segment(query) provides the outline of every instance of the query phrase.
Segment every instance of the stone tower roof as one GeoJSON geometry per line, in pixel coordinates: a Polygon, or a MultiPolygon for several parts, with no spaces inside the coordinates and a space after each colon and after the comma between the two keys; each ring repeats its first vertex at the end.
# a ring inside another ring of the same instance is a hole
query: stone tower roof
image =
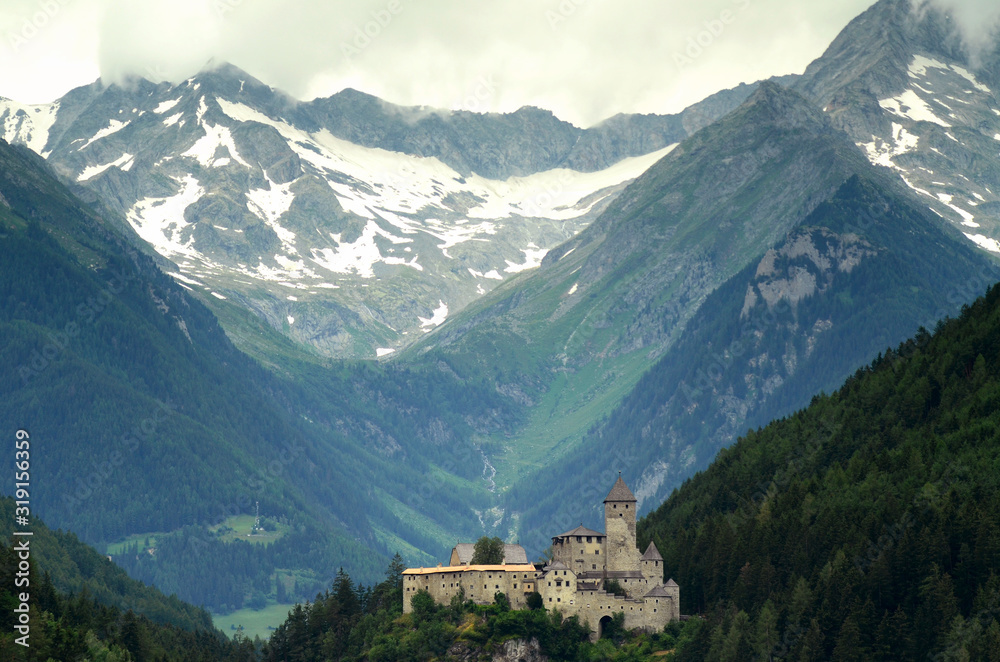
{"type": "Polygon", "coordinates": [[[636,503],[636,499],[625,483],[620,474],[618,478],[605,500],[604,503],[615,502],[629,502],[636,503]]]}
{"type": "Polygon", "coordinates": [[[667,587],[678,587],[678,585],[673,579],[669,579],[667,583],[664,585],[667,587]]]}
{"type": "Polygon", "coordinates": [[[642,561],[662,561],[663,558],[656,547],[654,542],[651,541],[645,552],[641,558],[642,561]]]}
{"type": "Polygon", "coordinates": [[[663,586],[656,586],[647,593],[646,593],[644,597],[647,598],[672,597],[665,589],[663,586]]]}

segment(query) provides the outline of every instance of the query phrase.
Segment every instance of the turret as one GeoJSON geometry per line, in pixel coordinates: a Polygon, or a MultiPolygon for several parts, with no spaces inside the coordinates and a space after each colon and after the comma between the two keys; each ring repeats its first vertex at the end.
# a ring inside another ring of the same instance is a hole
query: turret
{"type": "Polygon", "coordinates": [[[659,585],[663,580],[663,558],[652,540],[641,558],[641,568],[643,576],[649,581],[651,585],[659,585]]]}

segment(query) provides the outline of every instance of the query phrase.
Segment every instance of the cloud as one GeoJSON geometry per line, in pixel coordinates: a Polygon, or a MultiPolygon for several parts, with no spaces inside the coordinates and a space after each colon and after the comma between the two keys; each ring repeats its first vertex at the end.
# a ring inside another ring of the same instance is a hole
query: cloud
{"type": "MultiPolygon", "coordinates": [[[[852,18],[872,4],[872,0],[804,3],[799,0],[635,0],[625,3],[606,0],[286,0],[48,0],[66,3],[90,19],[73,25],[95,31],[87,44],[76,45],[75,58],[98,63],[104,80],[118,83],[136,75],[180,82],[199,70],[211,58],[231,62],[267,83],[300,98],[323,97],[350,86],[397,103],[485,111],[510,111],[527,104],[542,107],[582,126],[620,112],[673,113],[718,90],[773,75],[802,71],[852,18]]],[[[15,68],[33,72],[38,81],[45,77],[29,58],[0,60],[0,86],[15,68]]],[[[3,14],[14,4],[29,13],[41,0],[4,0],[3,14]]],[[[50,43],[47,52],[60,52],[61,44],[50,43]]]]}
{"type": "Polygon", "coordinates": [[[103,18],[100,26],[98,59],[102,79],[107,83],[123,83],[130,77],[137,76],[156,81],[165,80],[180,82],[198,70],[211,58],[220,52],[223,23],[222,15],[214,10],[213,3],[201,0],[110,0],[103,11],[103,18]]]}
{"type": "Polygon", "coordinates": [[[995,40],[1000,28],[1000,5],[994,0],[923,0],[919,8],[933,7],[951,16],[961,34],[962,40],[974,64],[983,55],[989,50],[995,49],[995,40]]]}

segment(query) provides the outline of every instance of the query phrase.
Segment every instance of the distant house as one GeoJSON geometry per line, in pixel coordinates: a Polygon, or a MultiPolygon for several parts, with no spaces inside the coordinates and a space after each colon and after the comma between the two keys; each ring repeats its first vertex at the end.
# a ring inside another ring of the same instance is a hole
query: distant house
{"type": "Polygon", "coordinates": [[[605,500],[605,532],[593,531],[582,526],[552,537],[553,560],[545,565],[528,563],[525,551],[520,545],[505,545],[504,563],[499,565],[470,565],[475,545],[462,542],[454,547],[447,567],[407,569],[404,573],[404,614],[412,611],[411,599],[416,592],[424,589],[440,604],[448,604],[452,597],[464,590],[466,598],[481,604],[492,604],[497,593],[505,593],[513,609],[527,609],[527,597],[535,592],[539,593],[546,608],[560,610],[566,617],[574,615],[589,624],[596,638],[616,612],[624,612],[626,628],[659,631],[669,622],[680,618],[679,598],[680,588],[672,579],[664,583],[664,561],[653,542],[642,555],[636,545],[636,499],[620,476],[605,500]],[[604,590],[605,580],[615,580],[626,595],[615,595],[604,590]]]}

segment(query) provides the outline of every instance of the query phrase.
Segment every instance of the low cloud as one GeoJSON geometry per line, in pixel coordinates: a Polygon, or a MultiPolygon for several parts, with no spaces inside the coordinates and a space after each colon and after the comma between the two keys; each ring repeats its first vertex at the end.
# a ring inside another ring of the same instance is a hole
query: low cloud
{"type": "MultiPolygon", "coordinates": [[[[720,89],[774,75],[802,71],[851,19],[871,5],[873,0],[845,0],[835,3],[804,3],[799,0],[708,0],[700,3],[654,0],[621,3],[608,0],[505,0],[501,2],[468,2],[464,0],[51,0],[66,3],[93,24],[73,23],[95,32],[76,57],[97,63],[106,82],[123,82],[133,75],[178,82],[197,72],[210,59],[232,62],[266,83],[303,99],[332,94],[351,86],[399,104],[507,112],[526,104],[545,108],[578,125],[588,125],[620,112],[673,113],[720,89]]],[[[32,70],[31,58],[0,61],[0,70],[32,70]]],[[[5,4],[29,15],[39,0],[5,0],[5,4]]],[[[46,43],[47,52],[58,52],[62,44],[46,43]]]]}
{"type": "Polygon", "coordinates": [[[931,7],[950,15],[961,34],[963,43],[967,50],[973,65],[977,65],[981,57],[996,49],[996,40],[1000,26],[1000,5],[994,0],[924,0],[918,7],[925,10],[931,7]]]}

